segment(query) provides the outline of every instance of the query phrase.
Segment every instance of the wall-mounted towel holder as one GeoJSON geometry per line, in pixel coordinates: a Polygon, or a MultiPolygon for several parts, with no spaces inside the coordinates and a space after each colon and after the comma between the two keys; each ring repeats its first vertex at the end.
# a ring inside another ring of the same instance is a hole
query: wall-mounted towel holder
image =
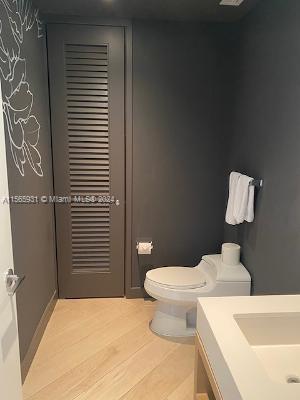
{"type": "Polygon", "coordinates": [[[249,185],[259,188],[263,187],[263,180],[261,179],[255,179],[249,183],[251,184],[249,185]]]}

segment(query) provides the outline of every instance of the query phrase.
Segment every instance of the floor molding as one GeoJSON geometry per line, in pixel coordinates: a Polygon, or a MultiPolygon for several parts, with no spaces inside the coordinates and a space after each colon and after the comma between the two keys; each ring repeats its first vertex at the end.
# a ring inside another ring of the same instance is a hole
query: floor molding
{"type": "Polygon", "coordinates": [[[130,299],[143,298],[147,295],[143,288],[139,287],[131,287],[126,290],[126,298],[130,299]]]}
{"type": "Polygon", "coordinates": [[[44,333],[57,301],[57,291],[55,291],[45,309],[45,310],[37,327],[31,342],[27,352],[24,358],[21,362],[21,368],[22,382],[24,382],[28,372],[37,350],[44,333]]]}

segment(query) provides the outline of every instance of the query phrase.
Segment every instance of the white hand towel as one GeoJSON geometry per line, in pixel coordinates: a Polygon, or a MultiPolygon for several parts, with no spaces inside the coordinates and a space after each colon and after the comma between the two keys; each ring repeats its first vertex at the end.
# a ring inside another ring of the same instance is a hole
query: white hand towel
{"type": "Polygon", "coordinates": [[[249,184],[249,195],[246,214],[245,220],[250,223],[254,221],[254,200],[255,188],[253,185],[249,184]]]}
{"type": "Polygon", "coordinates": [[[249,219],[249,222],[252,222],[254,218],[253,206],[254,202],[254,187],[249,185],[254,179],[245,175],[240,175],[237,183],[234,202],[233,211],[233,216],[237,224],[240,224],[249,219]]]}
{"type": "Polygon", "coordinates": [[[235,172],[231,172],[229,180],[229,193],[228,202],[225,220],[228,224],[232,225],[236,225],[237,223],[233,213],[236,194],[236,190],[238,181],[241,175],[240,173],[235,172]]]}

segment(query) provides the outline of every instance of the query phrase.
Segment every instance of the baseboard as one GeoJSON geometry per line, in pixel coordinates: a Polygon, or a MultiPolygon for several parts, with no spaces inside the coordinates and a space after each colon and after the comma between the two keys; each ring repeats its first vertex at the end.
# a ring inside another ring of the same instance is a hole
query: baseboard
{"type": "Polygon", "coordinates": [[[143,298],[147,296],[148,296],[144,289],[139,287],[129,287],[131,288],[127,288],[126,293],[126,298],[131,299],[139,298],[143,298]]]}
{"type": "Polygon", "coordinates": [[[35,332],[27,352],[24,358],[21,363],[21,368],[22,382],[24,382],[28,372],[37,350],[44,333],[57,301],[57,292],[55,291],[48,304],[43,314],[35,332]]]}

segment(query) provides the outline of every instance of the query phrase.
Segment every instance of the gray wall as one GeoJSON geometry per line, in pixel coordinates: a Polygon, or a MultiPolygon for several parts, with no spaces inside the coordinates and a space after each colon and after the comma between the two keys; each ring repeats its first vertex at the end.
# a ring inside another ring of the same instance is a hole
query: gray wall
{"type": "MultiPolygon", "coordinates": [[[[15,112],[15,123],[9,135],[9,129],[6,125],[6,133],[9,187],[10,195],[32,195],[39,196],[52,194],[52,168],[48,97],[46,53],[45,36],[38,38],[42,33],[35,22],[30,30],[26,30],[26,25],[22,25],[23,35],[23,42],[18,41],[12,34],[7,23],[7,16],[3,8],[3,4],[0,0],[0,18],[5,29],[1,34],[7,48],[17,48],[20,58],[26,59],[26,75],[21,64],[16,68],[15,79],[19,80],[21,89],[16,95],[14,101],[15,108],[19,109],[26,108],[26,112],[22,114],[15,112]],[[19,150],[13,145],[15,161],[11,150],[10,141],[19,146],[19,150]],[[38,136],[36,130],[38,126],[36,120],[40,124],[39,139],[36,144],[38,136]],[[39,165],[39,153],[41,157],[41,169],[39,165]],[[31,111],[29,105],[33,101],[31,111]]],[[[47,305],[56,290],[56,268],[54,240],[54,222],[52,205],[35,204],[27,205],[12,204],[11,209],[12,230],[15,270],[20,275],[26,274],[26,279],[17,294],[17,300],[21,357],[22,361],[26,354],[34,334],[47,305]]],[[[7,83],[0,71],[4,99],[11,88],[7,83]]],[[[12,17],[21,25],[21,21],[17,17],[15,8],[12,17]]]]}
{"type": "Polygon", "coordinates": [[[153,267],[167,265],[183,265],[192,266],[199,262],[203,254],[218,252],[223,238],[223,221],[225,202],[225,179],[226,145],[228,141],[229,126],[229,118],[227,98],[230,69],[227,44],[230,40],[230,28],[225,32],[226,27],[221,24],[217,25],[190,24],[163,22],[142,22],[133,23],[133,237],[132,248],[133,252],[132,287],[143,286],[145,271],[153,267]],[[138,258],[134,243],[137,238],[152,238],[154,246],[153,255],[138,258]]]}
{"type": "Polygon", "coordinates": [[[238,55],[237,69],[235,114],[233,122],[234,137],[229,165],[229,170],[236,170],[264,179],[264,187],[259,191],[256,201],[256,215],[254,224],[244,224],[237,228],[225,227],[225,239],[239,241],[243,248],[243,261],[252,274],[253,282],[253,290],[255,294],[300,293],[300,170],[300,41],[300,3],[296,0],[263,0],[256,8],[238,27],[237,35],[240,39],[236,54],[238,55]]]}

